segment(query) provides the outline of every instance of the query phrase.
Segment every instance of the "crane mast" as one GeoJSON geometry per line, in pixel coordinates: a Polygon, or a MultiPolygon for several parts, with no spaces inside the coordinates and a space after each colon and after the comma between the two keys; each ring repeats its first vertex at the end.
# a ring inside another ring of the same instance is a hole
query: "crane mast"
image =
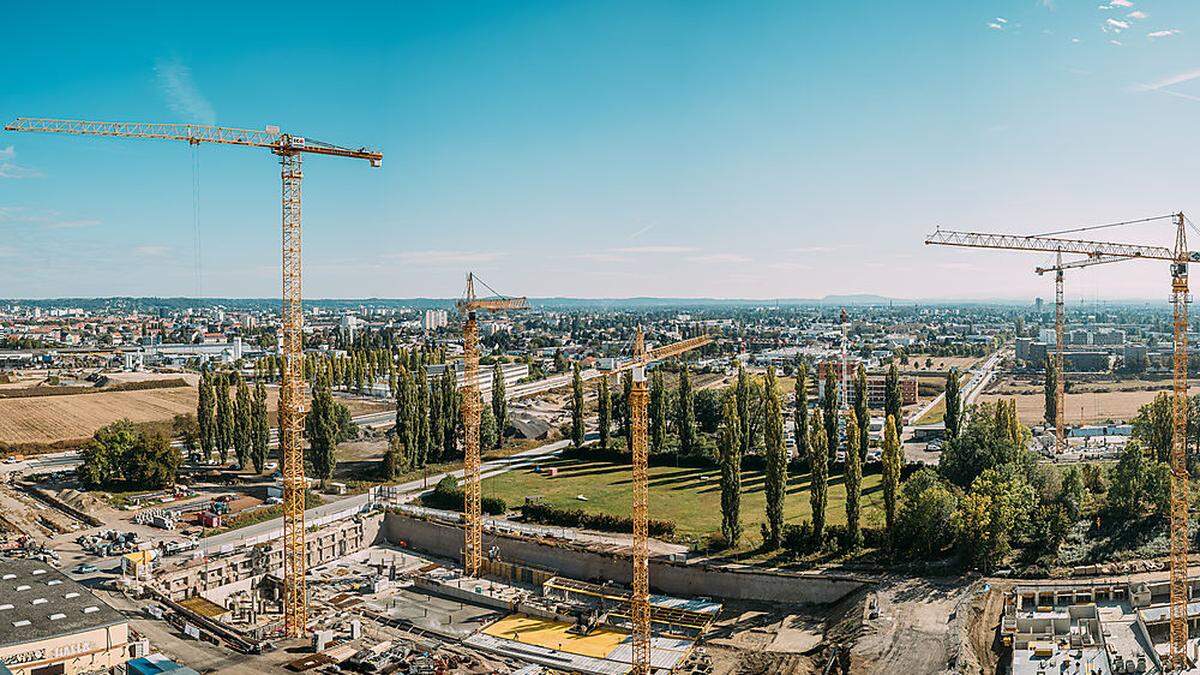
{"type": "MultiPolygon", "coordinates": [[[[1067,239],[1038,235],[1029,236],[944,230],[939,229],[925,239],[926,244],[979,248],[1082,254],[1097,262],[1110,258],[1133,259],[1142,258],[1169,262],[1172,280],[1173,330],[1173,375],[1170,508],[1170,550],[1169,653],[1165,663],[1171,669],[1185,669],[1190,667],[1186,652],[1188,636],[1187,607],[1189,594],[1187,581],[1188,551],[1187,533],[1189,477],[1186,458],[1188,405],[1187,338],[1189,293],[1188,263],[1200,260],[1200,253],[1187,250],[1186,219],[1183,212],[1131,222],[1146,222],[1170,218],[1177,228],[1174,248],[1102,241],[1067,239]]],[[[1074,264],[1061,264],[1057,267],[1082,266],[1082,261],[1074,264]]]]}
{"type": "Polygon", "coordinates": [[[465,519],[463,561],[464,575],[475,577],[479,575],[482,561],[482,522],[480,465],[481,453],[479,434],[481,421],[482,403],[478,384],[479,362],[477,310],[498,311],[528,309],[526,298],[476,298],[475,285],[476,277],[468,272],[465,297],[456,304],[463,316],[464,368],[464,391],[462,405],[464,444],[464,507],[465,519]]]}
{"type": "Polygon", "coordinates": [[[4,126],[6,131],[182,141],[194,145],[205,143],[265,148],[280,158],[282,187],[281,240],[282,299],[281,318],[283,368],[280,395],[280,446],[283,480],[284,537],[283,552],[283,595],[285,634],[289,637],[303,637],[307,631],[307,552],[304,517],[306,483],[304,465],[304,404],[301,233],[302,155],[306,153],[367,160],[373,168],[381,166],[382,153],[364,148],[350,149],[281,132],[277,127],[254,130],[209,125],[95,121],[42,118],[20,118],[4,126]]]}
{"type": "Polygon", "coordinates": [[[648,568],[648,440],[647,435],[649,390],[646,374],[646,366],[655,361],[676,356],[709,343],[712,339],[707,336],[694,337],[651,350],[646,349],[643,329],[639,326],[635,337],[632,360],[616,368],[616,372],[632,370],[631,387],[628,401],[632,444],[632,510],[633,526],[632,559],[633,568],[630,613],[632,628],[632,647],[631,664],[634,675],[649,675],[651,666],[651,633],[648,568]]]}

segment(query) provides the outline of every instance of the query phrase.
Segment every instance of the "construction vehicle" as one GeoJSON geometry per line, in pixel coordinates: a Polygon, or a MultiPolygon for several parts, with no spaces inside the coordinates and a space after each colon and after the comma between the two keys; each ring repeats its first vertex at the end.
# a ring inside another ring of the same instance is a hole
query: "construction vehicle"
{"type": "MultiPolygon", "coordinates": [[[[464,502],[465,524],[463,558],[464,575],[475,577],[479,575],[482,558],[482,527],[479,429],[481,422],[481,400],[478,382],[479,362],[477,311],[502,311],[528,309],[529,305],[525,297],[513,298],[499,296],[488,298],[477,298],[475,290],[476,276],[468,272],[465,296],[455,304],[463,317],[464,379],[462,408],[464,443],[464,502]]],[[[479,282],[492,291],[483,281],[479,282]]]]}
{"type": "Polygon", "coordinates": [[[1170,587],[1169,617],[1170,649],[1164,664],[1171,669],[1185,669],[1190,667],[1186,651],[1188,635],[1187,611],[1188,599],[1187,566],[1188,473],[1186,455],[1188,404],[1187,337],[1189,293],[1188,288],[1188,264],[1200,261],[1200,252],[1188,251],[1186,236],[1187,220],[1183,213],[1074,229],[1043,235],[1021,235],[967,232],[939,229],[925,239],[925,244],[978,248],[1049,252],[1059,254],[1078,254],[1094,261],[1113,257],[1169,261],[1172,284],[1171,299],[1174,317],[1173,372],[1170,514],[1170,587]],[[1125,243],[1060,238],[1054,235],[1169,219],[1176,225],[1174,248],[1125,243]]]}
{"type": "Polygon", "coordinates": [[[301,246],[301,161],[304,153],[365,160],[373,167],[381,166],[383,153],[365,148],[346,148],[283,132],[276,125],[257,130],[193,124],[114,122],[36,118],[19,118],[3,128],[8,131],[182,141],[190,145],[213,144],[263,148],[278,156],[282,169],[282,348],[284,361],[279,404],[284,491],[284,598],[285,632],[288,637],[303,637],[307,631],[308,600],[306,583],[307,567],[304,517],[305,489],[303,446],[304,421],[303,336],[301,246]]]}

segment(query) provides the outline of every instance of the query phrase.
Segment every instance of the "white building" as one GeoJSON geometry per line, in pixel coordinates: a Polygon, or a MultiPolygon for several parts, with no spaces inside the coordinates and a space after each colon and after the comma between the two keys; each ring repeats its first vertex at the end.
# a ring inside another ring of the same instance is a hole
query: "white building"
{"type": "Polygon", "coordinates": [[[428,332],[433,331],[448,325],[448,311],[440,309],[427,309],[424,314],[424,318],[422,324],[423,329],[428,332]]]}

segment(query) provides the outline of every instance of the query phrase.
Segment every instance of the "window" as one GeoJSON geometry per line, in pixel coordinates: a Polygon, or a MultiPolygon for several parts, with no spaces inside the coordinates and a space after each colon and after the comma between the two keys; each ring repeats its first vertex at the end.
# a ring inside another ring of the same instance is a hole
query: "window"
{"type": "Polygon", "coordinates": [[[64,595],[65,600],[66,599],[73,599],[79,597],[80,594],[77,592],[70,592],[64,595]]]}
{"type": "Polygon", "coordinates": [[[100,608],[97,606],[88,606],[83,609],[83,613],[88,614],[100,611],[100,608]]]}
{"type": "Polygon", "coordinates": [[[49,586],[54,586],[62,584],[62,580],[54,579],[47,582],[48,587],[49,586]]]}
{"type": "Polygon", "coordinates": [[[56,621],[64,619],[66,615],[62,613],[57,613],[50,615],[49,619],[52,621],[56,621]]]}
{"type": "Polygon", "coordinates": [[[32,575],[34,576],[38,576],[46,574],[46,570],[42,569],[37,569],[32,571],[32,575]]]}
{"type": "Polygon", "coordinates": [[[33,600],[31,604],[36,606],[37,605],[44,604],[48,602],[45,598],[37,598],[33,600]]]}
{"type": "Polygon", "coordinates": [[[9,580],[17,578],[15,574],[10,573],[8,574],[4,574],[2,578],[4,580],[9,580]]]}
{"type": "Polygon", "coordinates": [[[32,623],[28,620],[18,620],[20,621],[11,622],[13,626],[18,628],[28,626],[32,623]]]}
{"type": "Polygon", "coordinates": [[[32,587],[28,585],[18,585],[15,590],[18,591],[23,591],[28,590],[32,587]]]}
{"type": "Polygon", "coordinates": [[[0,610],[8,610],[13,609],[13,605],[11,604],[2,604],[4,605],[0,605],[0,610]]]}

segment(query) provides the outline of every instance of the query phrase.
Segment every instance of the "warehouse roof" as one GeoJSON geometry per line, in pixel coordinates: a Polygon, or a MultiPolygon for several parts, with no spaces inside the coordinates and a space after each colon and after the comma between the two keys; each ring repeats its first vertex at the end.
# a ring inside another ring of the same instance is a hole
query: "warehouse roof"
{"type": "Polygon", "coordinates": [[[126,617],[96,597],[90,590],[43,562],[19,559],[0,559],[0,647],[33,642],[45,639],[125,623],[126,617]]]}

